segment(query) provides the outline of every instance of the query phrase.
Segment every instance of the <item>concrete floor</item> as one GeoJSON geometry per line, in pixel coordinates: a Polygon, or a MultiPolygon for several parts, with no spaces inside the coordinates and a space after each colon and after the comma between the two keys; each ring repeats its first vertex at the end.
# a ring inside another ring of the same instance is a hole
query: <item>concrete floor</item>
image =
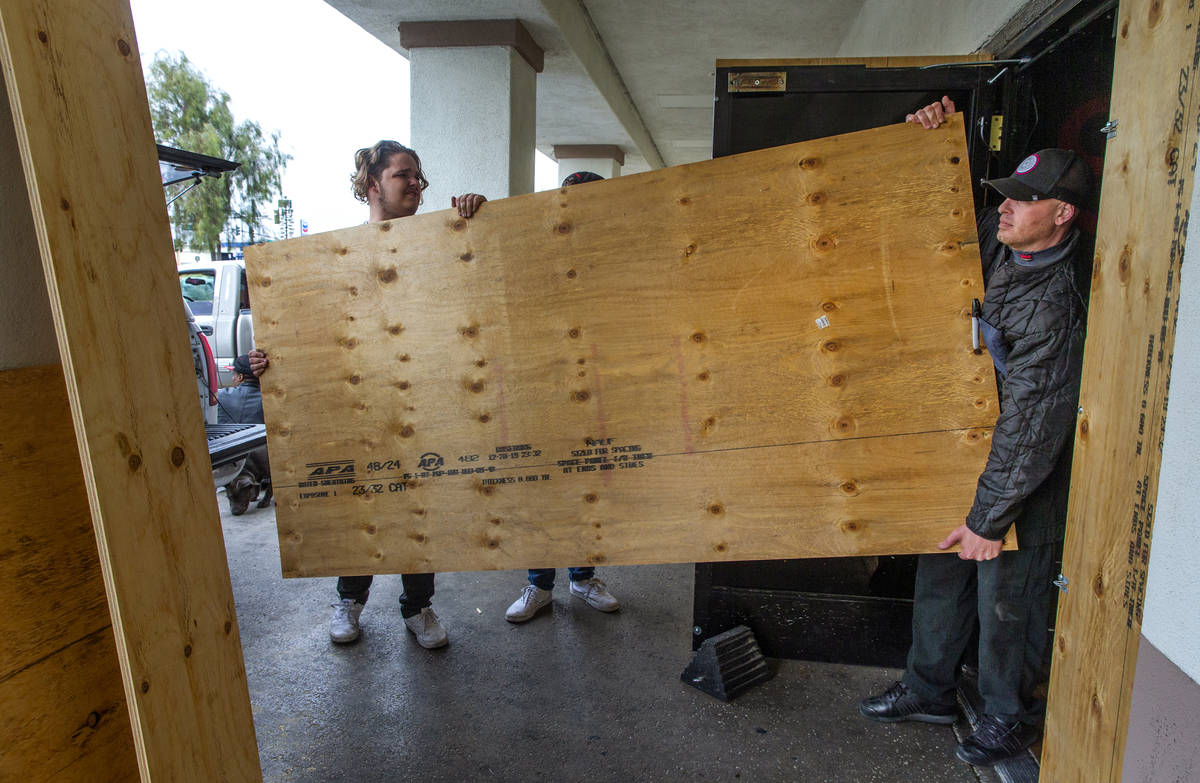
{"type": "Polygon", "coordinates": [[[898,670],[775,660],[776,677],[725,704],[680,682],[680,674],[691,658],[692,566],[680,565],[604,568],[599,574],[624,605],[615,615],[599,613],[567,593],[565,569],[560,573],[553,606],[522,626],[506,623],[503,612],[525,583],[522,571],[439,574],[434,605],[451,637],[448,648],[422,650],[402,624],[397,600],[401,589],[399,576],[378,577],[363,617],[363,637],[345,647],[329,642],[327,626],[335,579],[281,579],[273,508],[231,517],[223,493],[219,499],[265,782],[369,783],[410,779],[426,781],[813,781],[974,783],[991,778],[954,759],[955,737],[950,727],[921,724],[878,724],[859,717],[856,702],[896,680],[898,670]]]}

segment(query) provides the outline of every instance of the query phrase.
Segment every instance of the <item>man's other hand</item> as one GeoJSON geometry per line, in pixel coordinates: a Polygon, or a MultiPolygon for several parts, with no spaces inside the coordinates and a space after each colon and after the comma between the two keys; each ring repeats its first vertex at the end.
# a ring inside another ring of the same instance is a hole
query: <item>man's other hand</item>
{"type": "Polygon", "coordinates": [[[451,208],[457,208],[459,215],[465,218],[469,218],[473,216],[487,199],[483,195],[471,193],[467,193],[457,196],[451,196],[451,208]]]}
{"type": "Polygon", "coordinates": [[[264,353],[257,349],[253,349],[248,354],[249,361],[252,372],[257,377],[262,375],[269,365],[269,361],[264,353]]]}
{"type": "Polygon", "coordinates": [[[936,128],[945,121],[947,115],[955,113],[956,109],[954,102],[947,96],[943,96],[940,102],[932,103],[925,107],[919,109],[914,113],[906,115],[906,122],[920,123],[926,130],[936,128]]]}
{"type": "Polygon", "coordinates": [[[941,550],[949,549],[957,543],[961,543],[960,559],[982,561],[994,559],[1002,552],[1003,540],[994,541],[980,537],[963,524],[953,530],[937,547],[941,550]]]}

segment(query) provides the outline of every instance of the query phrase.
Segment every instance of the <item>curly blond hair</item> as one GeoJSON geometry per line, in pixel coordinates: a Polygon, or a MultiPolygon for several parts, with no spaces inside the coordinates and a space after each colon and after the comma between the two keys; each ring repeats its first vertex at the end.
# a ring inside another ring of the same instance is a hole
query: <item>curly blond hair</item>
{"type": "Polygon", "coordinates": [[[381,140],[371,147],[359,149],[355,154],[356,172],[351,175],[354,197],[365,204],[368,200],[367,194],[373,180],[377,182],[394,155],[404,153],[412,157],[417,167],[416,173],[422,192],[430,186],[423,172],[421,161],[417,153],[412,149],[392,140],[381,140]]]}

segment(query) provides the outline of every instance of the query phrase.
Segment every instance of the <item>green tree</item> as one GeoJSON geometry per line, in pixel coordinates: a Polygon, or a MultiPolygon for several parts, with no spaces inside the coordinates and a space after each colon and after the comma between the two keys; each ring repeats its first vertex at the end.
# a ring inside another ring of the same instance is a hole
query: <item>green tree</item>
{"type": "Polygon", "coordinates": [[[264,212],[281,190],[281,174],[291,156],[279,151],[279,131],[266,134],[258,123],[247,120],[236,122],[229,106],[229,95],[213,86],[202,72],[196,69],[183,53],[175,57],[159,53],[150,65],[147,89],[155,135],[160,144],[236,161],[240,167],[216,180],[206,180],[197,188],[171,204],[171,218],[177,250],[188,248],[216,253],[219,249],[220,233],[235,219],[247,227],[249,242],[262,237],[264,212]]]}

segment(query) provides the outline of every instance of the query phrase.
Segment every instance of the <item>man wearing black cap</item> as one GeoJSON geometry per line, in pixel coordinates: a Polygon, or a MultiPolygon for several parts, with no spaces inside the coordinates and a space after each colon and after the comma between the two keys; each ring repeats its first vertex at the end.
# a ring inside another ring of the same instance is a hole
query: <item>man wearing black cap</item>
{"type": "MultiPolygon", "coordinates": [[[[218,391],[218,424],[264,424],[264,417],[259,379],[252,372],[248,355],[240,355],[233,362],[233,386],[218,391]]],[[[270,503],[272,495],[268,455],[264,445],[248,454],[244,468],[225,488],[230,507],[231,514],[236,516],[245,513],[251,500],[261,491],[261,499],[256,507],[264,508],[270,503]]]]}
{"type": "MultiPolygon", "coordinates": [[[[978,683],[985,713],[976,731],[958,745],[957,758],[977,766],[989,766],[1019,754],[1039,738],[1045,703],[1035,695],[1049,647],[1047,624],[1054,570],[1064,531],[1072,436],[1079,389],[1086,307],[1075,281],[1079,231],[1072,225],[1089,194],[1091,178],[1087,164],[1073,151],[1047,148],[1026,157],[1011,176],[985,182],[1006,199],[978,221],[985,290],[980,325],[999,380],[1000,407],[987,464],[978,481],[974,503],[964,522],[937,545],[944,550],[960,543],[961,552],[920,556],[914,596],[913,639],[904,676],[888,690],[860,703],[863,716],[885,722],[910,720],[949,724],[957,719],[955,696],[962,662],[978,622],[978,683]],[[1010,528],[1016,528],[1019,551],[1001,551],[1010,528]]],[[[956,108],[945,98],[910,115],[907,120],[934,129],[956,108]]]]}

